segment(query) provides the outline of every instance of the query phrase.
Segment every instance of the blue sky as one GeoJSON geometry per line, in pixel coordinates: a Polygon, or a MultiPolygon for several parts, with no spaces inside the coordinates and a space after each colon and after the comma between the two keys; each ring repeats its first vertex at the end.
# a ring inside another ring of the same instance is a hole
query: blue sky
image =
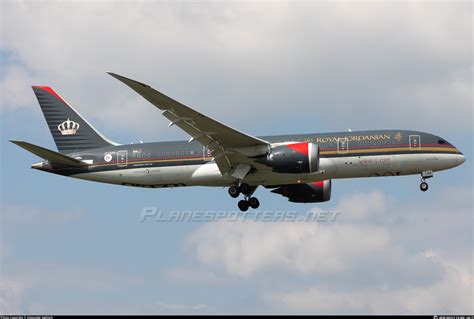
{"type": "Polygon", "coordinates": [[[473,287],[472,142],[472,5],[469,1],[449,3],[412,2],[362,3],[230,3],[92,2],[44,2],[40,4],[5,1],[1,5],[1,194],[0,311],[18,313],[443,313],[472,312],[473,287]],[[108,70],[143,81],[214,118],[253,135],[262,135],[386,128],[415,129],[442,136],[462,150],[468,159],[461,167],[435,174],[426,193],[418,191],[419,176],[333,181],[332,201],[321,204],[293,204],[263,189],[256,190],[263,209],[304,212],[323,209],[342,211],[336,223],[172,223],[140,222],[142,207],[155,206],[166,213],[176,210],[236,210],[236,202],[221,188],[138,189],[82,181],[44,173],[28,168],[38,159],[7,141],[17,139],[56,149],[30,85],[51,85],[105,135],[121,143],[186,139],[186,135],[168,123],[154,107],[106,74],[108,70]]]}

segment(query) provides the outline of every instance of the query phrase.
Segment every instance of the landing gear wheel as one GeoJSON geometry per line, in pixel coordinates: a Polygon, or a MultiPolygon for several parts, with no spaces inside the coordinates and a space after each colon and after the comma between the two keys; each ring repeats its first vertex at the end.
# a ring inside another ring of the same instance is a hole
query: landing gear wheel
{"type": "Polygon", "coordinates": [[[251,187],[246,183],[242,183],[240,186],[240,192],[246,196],[250,195],[252,191],[251,187]]]}
{"type": "Polygon", "coordinates": [[[238,187],[234,186],[230,186],[232,187],[229,187],[228,192],[231,197],[236,198],[240,195],[240,191],[238,187]]]}
{"type": "Polygon", "coordinates": [[[260,204],[259,201],[256,197],[251,197],[248,201],[249,204],[251,208],[256,209],[258,208],[260,204]]]}
{"type": "Polygon", "coordinates": [[[420,185],[420,190],[424,192],[428,190],[428,184],[426,182],[422,182],[420,185]]]}
{"type": "Polygon", "coordinates": [[[249,207],[249,202],[245,200],[241,200],[238,202],[238,206],[241,211],[247,211],[249,207]]]}

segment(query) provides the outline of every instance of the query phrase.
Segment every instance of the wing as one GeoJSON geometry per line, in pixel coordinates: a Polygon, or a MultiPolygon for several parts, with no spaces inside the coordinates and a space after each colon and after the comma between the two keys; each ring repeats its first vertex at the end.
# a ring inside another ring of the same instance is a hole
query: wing
{"type": "MultiPolygon", "coordinates": [[[[269,142],[244,133],[225,125],[186,106],[159,92],[147,85],[139,82],[113,73],[108,73],[112,76],[125,84],[158,108],[163,111],[163,115],[171,121],[169,126],[175,125],[179,127],[191,136],[189,142],[196,140],[208,148],[215,160],[222,174],[225,174],[238,168],[239,164],[247,165],[245,170],[240,166],[240,171],[248,170],[245,174],[251,169],[248,165],[252,162],[247,156],[256,156],[264,154],[269,151],[269,142]]],[[[244,173],[238,173],[239,176],[244,173]]]]}

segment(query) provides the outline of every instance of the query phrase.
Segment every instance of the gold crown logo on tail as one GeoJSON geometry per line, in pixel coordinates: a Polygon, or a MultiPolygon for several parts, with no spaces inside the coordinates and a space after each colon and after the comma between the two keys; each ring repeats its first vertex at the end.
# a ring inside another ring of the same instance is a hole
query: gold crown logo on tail
{"type": "Polygon", "coordinates": [[[58,129],[61,133],[61,135],[75,135],[80,126],[79,124],[73,121],[69,120],[69,117],[68,119],[59,125],[58,124],[58,129]]]}

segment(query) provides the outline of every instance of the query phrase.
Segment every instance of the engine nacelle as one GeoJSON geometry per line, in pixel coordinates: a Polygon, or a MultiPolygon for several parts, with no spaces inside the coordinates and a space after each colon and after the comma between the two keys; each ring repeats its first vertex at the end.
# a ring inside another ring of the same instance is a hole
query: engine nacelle
{"type": "Polygon", "coordinates": [[[274,193],[280,194],[283,196],[287,197],[290,202],[308,203],[309,202],[322,202],[329,201],[331,197],[331,180],[327,180],[323,181],[309,183],[297,184],[292,184],[282,185],[271,191],[274,193]]]}
{"type": "Polygon", "coordinates": [[[319,147],[317,144],[306,142],[297,142],[299,143],[294,143],[272,147],[270,152],[267,156],[257,159],[256,162],[264,164],[272,168],[273,172],[284,173],[292,173],[292,174],[317,172],[319,169],[319,147]]]}

